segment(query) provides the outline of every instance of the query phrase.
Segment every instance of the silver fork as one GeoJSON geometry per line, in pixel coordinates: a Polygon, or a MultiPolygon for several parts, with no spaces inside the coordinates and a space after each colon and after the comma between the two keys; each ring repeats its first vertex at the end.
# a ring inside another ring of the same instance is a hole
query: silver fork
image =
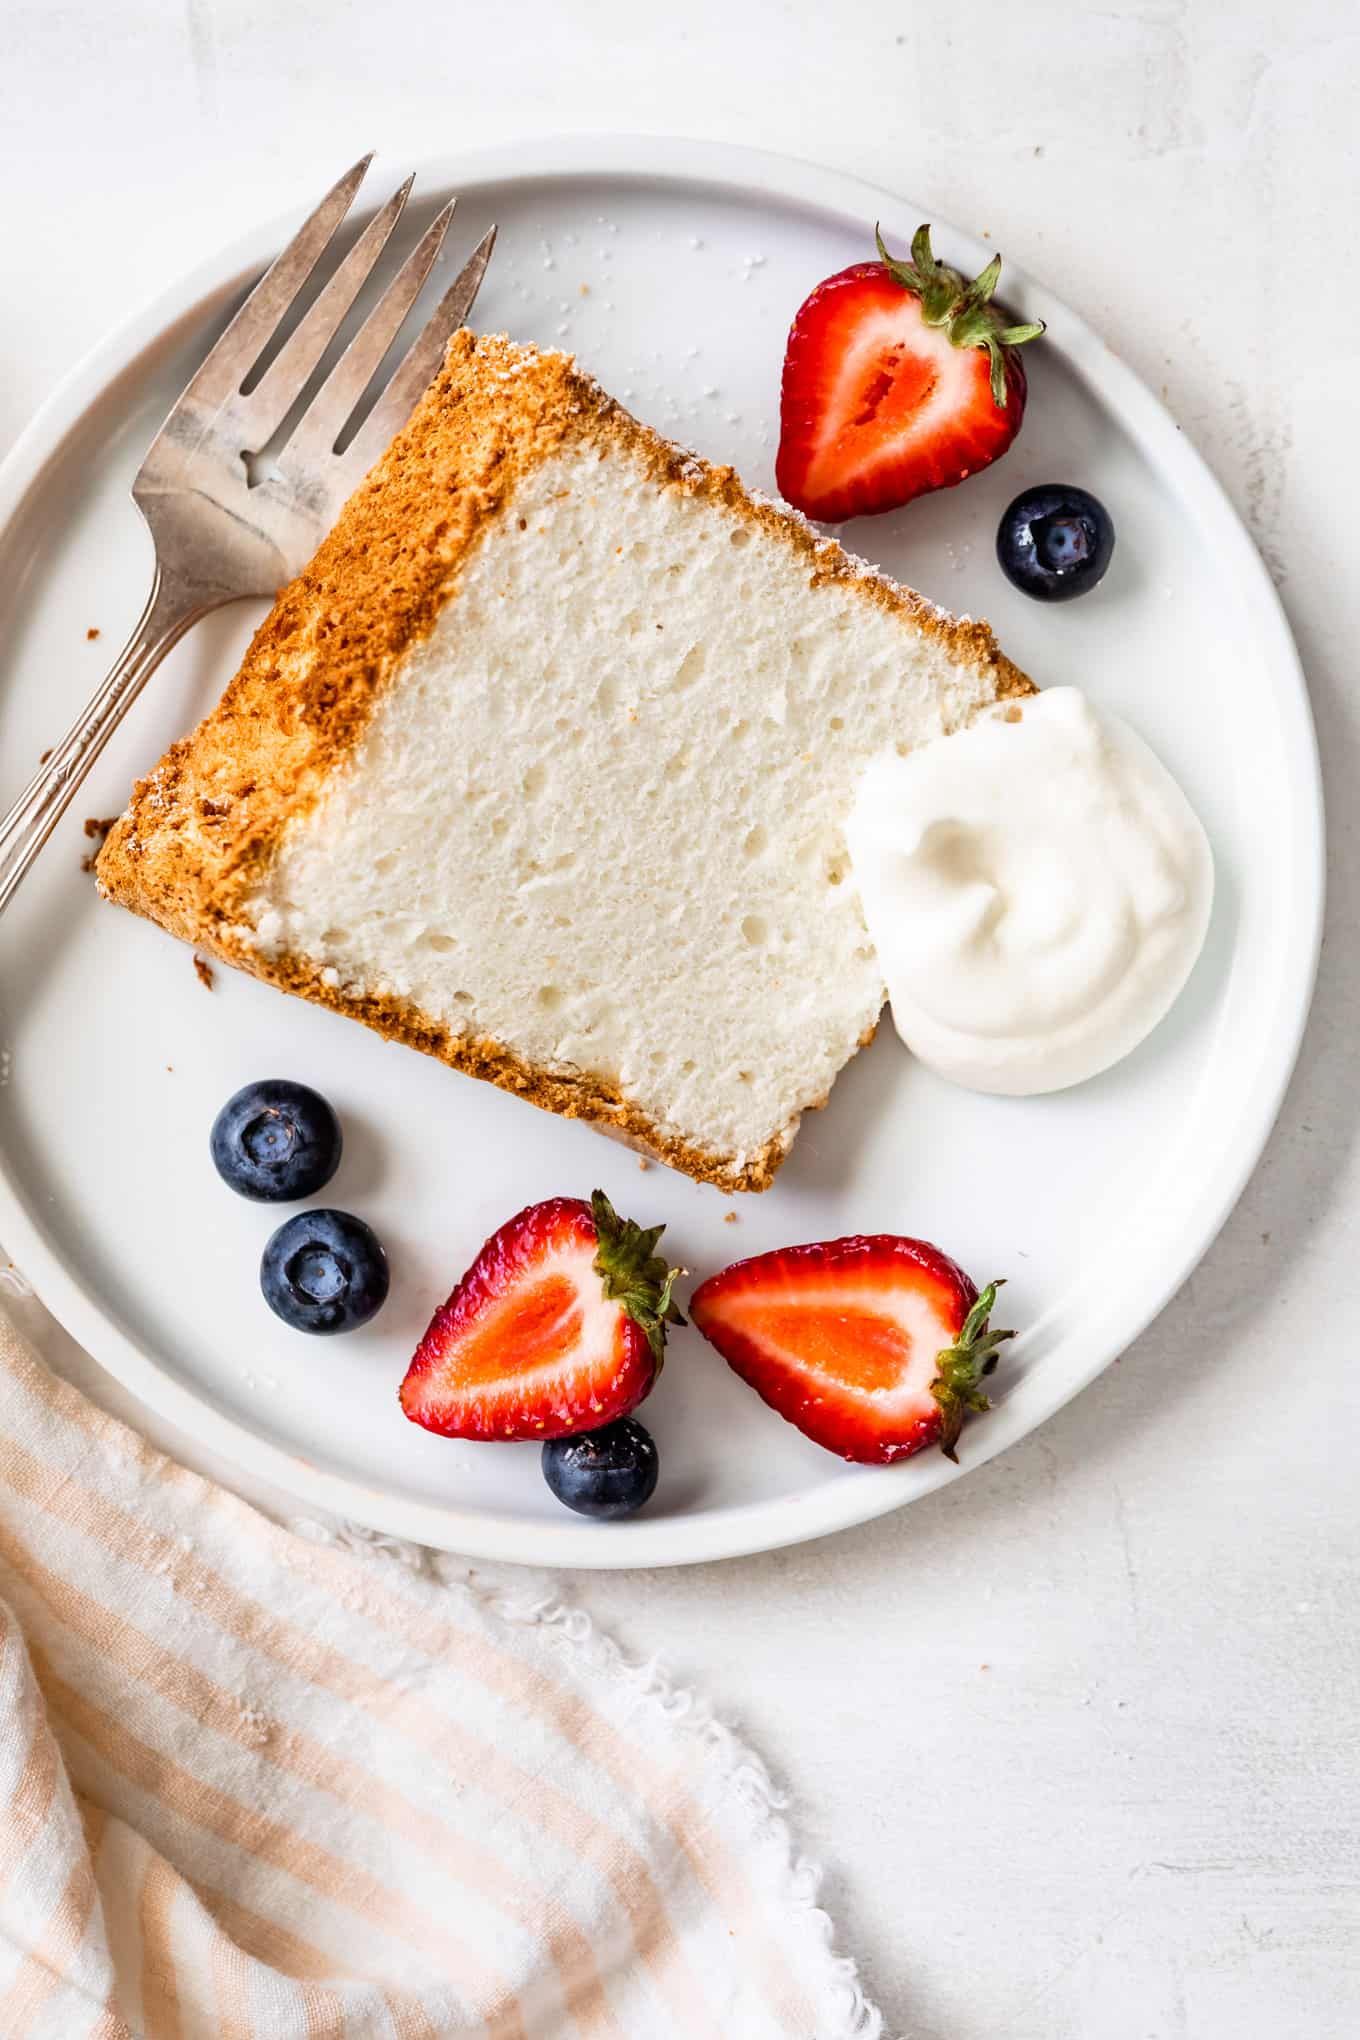
{"type": "Polygon", "coordinates": [[[339,180],[263,276],[187,386],[155,438],[133,483],[132,495],[153,536],[155,567],[151,595],[128,644],[88,706],[0,823],[0,911],[7,904],[123,716],[163,657],[196,621],[217,607],[246,596],[271,596],[306,565],[345,501],[400,429],[441,363],[448,340],[471,309],[494,246],[495,227],[486,233],[399,364],[350,443],[336,450],[349,421],[426,279],[445,237],[456,199],[445,206],[402,265],[267,465],[257,458],[286,423],[396,226],[414,180],[410,178],[375,215],[262,374],[251,377],[352,205],[372,158],[368,155],[339,180]]]}

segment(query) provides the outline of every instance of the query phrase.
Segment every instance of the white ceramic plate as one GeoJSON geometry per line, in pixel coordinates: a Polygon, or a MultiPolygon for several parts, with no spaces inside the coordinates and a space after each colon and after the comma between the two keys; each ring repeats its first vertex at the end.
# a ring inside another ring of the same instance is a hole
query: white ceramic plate
{"type": "MultiPolygon", "coordinates": [[[[426,1318],[496,1223],[529,1200],[604,1186],[624,1212],[668,1223],[670,1250],[695,1272],[780,1244],[870,1229],[934,1238],[980,1278],[1008,1275],[1004,1317],[1023,1328],[998,1377],[994,1413],[966,1429],[962,1472],[1031,1431],[1126,1347],[1194,1266],[1231,1208],[1266,1139],[1293,1061],[1313,982],[1324,885],[1315,739],[1296,656],[1264,569],[1224,496],[1163,409],[1077,317],[1012,268],[1002,292],[1017,315],[1047,319],[1050,337],[1028,353],[1031,404],[1018,446],[998,468],[896,515],[848,527],[847,543],[955,610],[987,613],[1009,652],[1042,683],[1078,682],[1133,722],[1171,765],[1210,829],[1220,885],[1208,947],[1179,1005],[1137,1054],[1102,1079],[1048,1100],[991,1100],[949,1088],[912,1063],[889,1028],[846,1072],[768,1195],[734,1200],[637,1161],[622,1148],[243,978],[202,989],[184,948],[97,899],[81,869],[81,818],[118,812],[133,778],[217,696],[261,610],[248,604],[201,625],[155,678],[0,928],[0,1236],[60,1319],[113,1373],[184,1430],[311,1504],[472,1556],[583,1566],[670,1564],[770,1548],[876,1516],[958,1476],[937,1453],[886,1471],[849,1468],[804,1441],[744,1388],[694,1332],[680,1333],[646,1415],[659,1440],[663,1478],[650,1509],[626,1524],[594,1525],[563,1512],[541,1483],[536,1448],[442,1442],[401,1419],[394,1391],[426,1318]],[[208,1125],[234,1087],[265,1074],[304,1077],[332,1098],[346,1125],[346,1160],[326,1198],[368,1216],[390,1245],[393,1299],[370,1330],[312,1343],[274,1321],[258,1295],[255,1267],[275,1216],[226,1192],[208,1163],[208,1125]],[[1078,479],[1113,509],[1119,542],[1107,583],[1086,601],[1049,611],[1010,590],[992,555],[997,515],[1021,485],[1078,479]]],[[[922,209],[823,169],[707,144],[586,138],[437,163],[420,176],[414,226],[456,188],[458,251],[496,218],[502,238],[476,313],[479,325],[570,347],[646,420],[772,489],[780,362],[788,320],[812,283],[872,251],[873,221],[904,242],[922,209]]],[[[148,583],[149,550],[126,488],[151,433],[243,288],[292,227],[275,221],[206,266],[100,349],[53,399],[0,471],[0,800],[8,802],[91,688],[137,615],[148,583]]],[[[989,249],[940,226],[939,252],[976,269],[989,249]]]]}

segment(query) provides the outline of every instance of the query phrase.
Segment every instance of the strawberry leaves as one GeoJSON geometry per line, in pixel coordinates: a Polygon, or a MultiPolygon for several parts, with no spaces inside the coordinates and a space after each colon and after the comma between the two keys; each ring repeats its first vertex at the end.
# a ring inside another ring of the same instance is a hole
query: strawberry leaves
{"type": "Polygon", "coordinates": [[[646,1337],[658,1370],[663,1362],[667,1324],[683,1325],[686,1321],[673,1300],[674,1285],[684,1271],[668,1265],[655,1251],[665,1227],[640,1228],[634,1221],[620,1219],[602,1190],[592,1193],[591,1210],[598,1236],[598,1249],[593,1265],[602,1280],[606,1299],[617,1301],[646,1337]]]}
{"type": "Polygon", "coordinates": [[[957,1464],[957,1445],[965,1413],[987,1411],[991,1404],[979,1384],[996,1369],[1001,1344],[1015,1335],[1013,1330],[989,1330],[989,1320],[1002,1280],[990,1282],[972,1306],[955,1342],[937,1355],[937,1373],[929,1392],[941,1409],[940,1448],[949,1459],[957,1464]]]}
{"type": "Polygon", "coordinates": [[[874,233],[880,259],[892,278],[920,302],[922,320],[926,325],[944,329],[952,345],[982,349],[989,355],[991,396],[997,407],[1004,410],[1009,399],[1006,351],[1041,336],[1046,331],[1042,321],[1006,326],[991,304],[1001,273],[1001,257],[997,254],[970,283],[959,271],[938,261],[931,248],[930,227],[923,223],[912,238],[910,263],[891,256],[878,225],[874,233]]]}

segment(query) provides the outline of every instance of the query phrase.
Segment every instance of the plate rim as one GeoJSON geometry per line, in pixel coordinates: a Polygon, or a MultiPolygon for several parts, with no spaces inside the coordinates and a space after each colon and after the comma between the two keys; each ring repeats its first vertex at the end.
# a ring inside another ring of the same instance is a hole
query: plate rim
{"type": "MultiPolygon", "coordinates": [[[[378,1530],[477,1559],[587,1569],[669,1566],[751,1555],[821,1537],[891,1512],[986,1463],[1046,1422],[1139,1337],[1198,1265],[1233,1210],[1270,1137],[1298,1056],[1312,1001],[1325,913],[1326,838],[1320,761],[1303,668],[1277,590],[1233,502],[1164,405],[1078,314],[1016,266],[1009,266],[1007,300],[1023,314],[1041,303],[1061,313],[1063,360],[1099,391],[1162,473],[1176,472],[1191,503],[1212,514],[1252,600],[1264,670],[1287,681],[1279,707],[1291,709],[1289,777],[1300,785],[1298,864],[1313,880],[1290,928],[1281,989],[1262,1070],[1204,1194],[1202,1220],[1113,1338],[1094,1336],[1081,1360],[1019,1403],[1002,1405],[970,1435],[970,1453],[958,1469],[940,1459],[931,1477],[905,1486],[895,1469],[874,1469],[794,1495],[687,1516],[597,1526],[566,1517],[560,1525],[408,1499],[302,1462],[177,1381],[131,1339],[32,1223],[0,1154],[0,1235],[51,1314],[117,1380],[194,1441],[301,1503],[378,1530]]],[[[415,167],[423,191],[579,177],[700,186],[851,217],[881,217],[889,231],[911,232],[919,208],[869,180],[794,156],[694,138],[608,133],[537,137],[423,159],[415,167]]],[[[266,261],[294,226],[295,206],[257,224],[167,286],[92,347],[44,401],[0,464],[0,558],[23,503],[86,413],[174,325],[266,261]]],[[[980,264],[994,251],[943,219],[938,229],[980,264]]]]}

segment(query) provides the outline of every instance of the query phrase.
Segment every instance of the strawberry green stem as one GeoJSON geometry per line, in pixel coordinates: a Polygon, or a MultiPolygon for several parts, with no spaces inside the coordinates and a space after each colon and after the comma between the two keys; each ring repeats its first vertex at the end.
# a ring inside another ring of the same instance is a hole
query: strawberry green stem
{"type": "Polygon", "coordinates": [[[673,1299],[673,1289],[683,1270],[669,1266],[655,1251],[665,1226],[643,1229],[631,1220],[620,1220],[603,1191],[596,1189],[590,1202],[597,1235],[597,1253],[592,1267],[602,1278],[605,1297],[617,1301],[647,1337],[658,1372],[663,1362],[667,1325],[686,1323],[673,1299]]]}
{"type": "Polygon", "coordinates": [[[1015,1336],[1013,1330],[990,1331],[988,1322],[1003,1280],[998,1279],[988,1284],[975,1301],[954,1344],[937,1354],[937,1372],[929,1391],[941,1410],[940,1450],[952,1461],[957,1464],[957,1444],[966,1412],[984,1412],[991,1406],[979,1383],[996,1369],[1000,1344],[1015,1336]]]}
{"type": "Polygon", "coordinates": [[[879,257],[893,278],[919,301],[924,324],[943,329],[954,346],[983,349],[989,355],[991,395],[998,408],[1005,409],[1008,398],[1008,365],[1006,351],[1044,334],[1044,322],[1008,326],[991,303],[1001,272],[1001,257],[996,255],[971,283],[957,270],[938,261],[932,252],[929,225],[922,224],[912,239],[910,263],[891,257],[878,226],[875,231],[879,257]]]}

